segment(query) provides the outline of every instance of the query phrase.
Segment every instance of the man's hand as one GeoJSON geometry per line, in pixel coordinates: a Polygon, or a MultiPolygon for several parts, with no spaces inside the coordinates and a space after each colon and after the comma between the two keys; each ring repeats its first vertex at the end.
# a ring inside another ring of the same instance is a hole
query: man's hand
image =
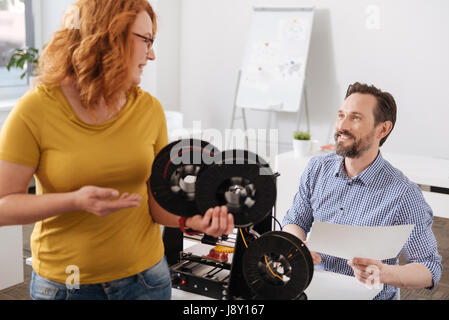
{"type": "MultiPolygon", "coordinates": [[[[309,250],[310,253],[313,261],[313,264],[316,265],[320,264],[322,260],[321,256],[316,252],[312,251],[309,250]]],[[[302,242],[307,246],[307,242],[305,241],[302,242]]]]}
{"type": "Polygon", "coordinates": [[[410,263],[402,266],[385,264],[378,260],[363,258],[354,258],[347,263],[350,265],[354,271],[354,274],[357,279],[370,287],[380,284],[386,284],[401,288],[412,290],[433,287],[433,282],[432,275],[429,269],[424,265],[420,263],[410,263]]]}
{"type": "Polygon", "coordinates": [[[74,199],[75,207],[79,210],[90,212],[98,216],[103,217],[108,215],[121,209],[135,207],[140,205],[141,196],[137,194],[132,194],[124,193],[117,199],[113,199],[119,197],[119,192],[116,190],[108,188],[102,188],[94,186],[85,186],[74,192],[74,199]]]}
{"type": "Polygon", "coordinates": [[[187,219],[186,222],[186,227],[194,230],[199,231],[214,237],[217,237],[223,234],[229,234],[233,232],[234,226],[234,219],[232,214],[228,213],[226,206],[217,207],[211,208],[203,215],[196,215],[187,219]]]}
{"type": "Polygon", "coordinates": [[[369,286],[373,286],[381,283],[385,283],[387,273],[389,269],[389,265],[383,264],[381,261],[372,259],[364,258],[353,258],[352,260],[348,260],[348,265],[353,269],[356,279],[369,286]]]}
{"type": "Polygon", "coordinates": [[[313,251],[310,251],[311,256],[312,256],[314,266],[315,265],[316,265],[320,264],[322,260],[321,256],[317,253],[313,251]]]}
{"type": "MultiPolygon", "coordinates": [[[[293,224],[288,224],[283,227],[282,231],[287,232],[297,237],[298,238],[307,246],[306,239],[306,235],[302,228],[297,225],[293,224]]],[[[312,251],[310,251],[311,256],[312,256],[314,266],[315,265],[320,264],[322,260],[321,256],[317,253],[312,251]]]]}

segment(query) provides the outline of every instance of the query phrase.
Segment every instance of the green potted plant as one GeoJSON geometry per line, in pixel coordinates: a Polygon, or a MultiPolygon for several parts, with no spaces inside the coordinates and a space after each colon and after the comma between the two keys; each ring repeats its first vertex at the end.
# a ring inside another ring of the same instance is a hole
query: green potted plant
{"type": "Polygon", "coordinates": [[[39,56],[39,50],[35,48],[31,47],[26,47],[24,48],[19,48],[14,50],[12,55],[6,67],[9,72],[11,68],[18,68],[24,70],[20,77],[22,79],[30,72],[29,77],[30,75],[30,83],[32,82],[31,79],[34,76],[37,69],[39,56]]]}
{"type": "Polygon", "coordinates": [[[295,131],[293,134],[293,147],[294,153],[296,157],[304,157],[309,155],[311,151],[311,136],[309,132],[301,131],[295,131]]]}

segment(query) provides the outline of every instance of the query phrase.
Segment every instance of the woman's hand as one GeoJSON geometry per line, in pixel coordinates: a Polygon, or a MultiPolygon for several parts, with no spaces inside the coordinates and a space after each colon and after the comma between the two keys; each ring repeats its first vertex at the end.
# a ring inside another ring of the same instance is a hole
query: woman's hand
{"type": "Polygon", "coordinates": [[[218,207],[211,208],[203,215],[196,215],[187,219],[186,220],[186,227],[194,230],[199,231],[214,237],[217,237],[223,234],[229,234],[233,232],[234,226],[234,219],[232,214],[228,213],[226,206],[216,206],[218,207]]]}
{"type": "Polygon", "coordinates": [[[104,217],[119,210],[127,208],[136,207],[140,205],[141,196],[134,194],[124,193],[117,199],[113,199],[119,197],[119,191],[114,189],[97,187],[95,186],[85,186],[74,192],[74,199],[75,207],[80,210],[89,212],[101,217],[104,217]]]}

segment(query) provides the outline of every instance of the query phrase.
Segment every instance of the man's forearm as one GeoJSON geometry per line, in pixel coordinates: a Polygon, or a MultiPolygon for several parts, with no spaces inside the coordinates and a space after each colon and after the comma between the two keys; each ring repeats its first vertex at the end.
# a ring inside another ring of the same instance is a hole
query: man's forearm
{"type": "Polygon", "coordinates": [[[383,276],[381,280],[382,283],[394,286],[400,288],[413,290],[414,289],[419,289],[433,286],[432,275],[428,268],[424,265],[420,263],[411,263],[404,265],[400,266],[390,265],[384,265],[385,270],[382,272],[383,276]]]}
{"type": "Polygon", "coordinates": [[[306,235],[303,229],[297,225],[292,224],[288,224],[283,227],[282,231],[290,233],[294,235],[304,242],[306,241],[306,235]]]}
{"type": "MultiPolygon", "coordinates": [[[[400,266],[394,265],[382,264],[379,260],[378,262],[382,269],[380,282],[400,288],[407,289],[418,289],[431,287],[433,285],[432,274],[426,266],[420,263],[412,263],[400,266]]],[[[306,238],[306,234],[302,228],[293,224],[287,224],[282,230],[294,235],[305,242],[306,238]]]]}

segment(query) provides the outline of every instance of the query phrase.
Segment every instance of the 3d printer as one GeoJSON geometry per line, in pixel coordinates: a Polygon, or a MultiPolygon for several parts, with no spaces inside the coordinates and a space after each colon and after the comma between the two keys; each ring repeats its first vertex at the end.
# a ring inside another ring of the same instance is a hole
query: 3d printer
{"type": "Polygon", "coordinates": [[[165,227],[163,236],[167,260],[170,266],[173,287],[217,299],[306,299],[304,292],[312,280],[313,272],[313,262],[309,251],[302,241],[289,233],[278,231],[272,231],[274,222],[273,209],[276,198],[276,177],[267,162],[258,155],[246,150],[226,150],[222,152],[208,142],[196,139],[184,139],[173,142],[160,151],[154,161],[150,180],[151,190],[155,199],[164,209],[180,216],[188,217],[199,213],[203,214],[211,207],[226,205],[229,212],[233,213],[237,232],[228,236],[223,236],[218,239],[208,236],[186,236],[179,229],[165,227]],[[199,243],[186,249],[183,245],[186,237],[199,243]]]}

